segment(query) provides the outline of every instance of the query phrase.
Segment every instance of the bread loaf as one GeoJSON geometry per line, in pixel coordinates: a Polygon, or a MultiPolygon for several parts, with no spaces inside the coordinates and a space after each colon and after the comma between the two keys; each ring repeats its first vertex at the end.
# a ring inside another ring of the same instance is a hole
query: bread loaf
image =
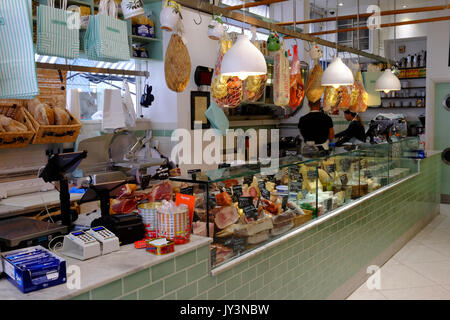
{"type": "Polygon", "coordinates": [[[59,107],[55,107],[54,109],[53,107],[55,123],[53,124],[60,125],[66,125],[70,124],[71,121],[69,113],[64,109],[59,107]]]}
{"type": "Polygon", "coordinates": [[[5,131],[8,132],[24,132],[28,131],[28,128],[23,124],[13,119],[3,115],[0,115],[0,124],[5,131]]]}

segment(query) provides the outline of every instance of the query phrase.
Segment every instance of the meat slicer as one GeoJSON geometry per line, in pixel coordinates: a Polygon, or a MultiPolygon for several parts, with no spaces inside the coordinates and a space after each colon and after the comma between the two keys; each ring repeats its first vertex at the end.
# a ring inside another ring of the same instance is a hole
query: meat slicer
{"type": "Polygon", "coordinates": [[[112,133],[108,133],[101,136],[89,138],[81,141],[78,146],[78,150],[87,150],[89,155],[84,164],[79,167],[83,172],[83,178],[79,179],[78,184],[80,185],[93,183],[96,184],[106,182],[121,180],[129,180],[132,176],[139,185],[144,189],[148,186],[153,170],[155,173],[158,168],[167,164],[167,159],[163,157],[152,157],[150,152],[149,143],[152,138],[151,131],[147,131],[146,136],[140,137],[136,137],[134,133],[130,131],[120,129],[112,133]]]}

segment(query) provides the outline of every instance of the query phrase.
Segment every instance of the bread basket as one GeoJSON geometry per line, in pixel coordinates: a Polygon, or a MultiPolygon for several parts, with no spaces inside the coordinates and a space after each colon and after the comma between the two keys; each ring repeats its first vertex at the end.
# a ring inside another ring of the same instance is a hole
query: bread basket
{"type": "Polygon", "coordinates": [[[29,131],[23,132],[0,132],[0,149],[13,148],[19,148],[27,146],[31,142],[35,132],[31,121],[28,117],[27,112],[25,108],[15,105],[9,107],[5,106],[0,106],[0,114],[7,116],[26,125],[29,131]]]}

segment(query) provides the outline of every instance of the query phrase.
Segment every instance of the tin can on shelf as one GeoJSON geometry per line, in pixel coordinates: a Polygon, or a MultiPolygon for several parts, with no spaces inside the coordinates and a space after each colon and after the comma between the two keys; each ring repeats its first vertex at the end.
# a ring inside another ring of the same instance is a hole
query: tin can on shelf
{"type": "Polygon", "coordinates": [[[158,214],[157,221],[157,233],[158,237],[163,237],[174,241],[175,244],[182,244],[190,242],[190,234],[191,230],[189,208],[185,205],[179,205],[176,212],[164,212],[161,207],[157,209],[158,214]]]}
{"type": "Polygon", "coordinates": [[[151,202],[149,203],[145,203],[138,206],[138,211],[146,228],[146,232],[145,237],[148,238],[157,238],[158,218],[157,209],[161,206],[161,202],[151,202]]]}

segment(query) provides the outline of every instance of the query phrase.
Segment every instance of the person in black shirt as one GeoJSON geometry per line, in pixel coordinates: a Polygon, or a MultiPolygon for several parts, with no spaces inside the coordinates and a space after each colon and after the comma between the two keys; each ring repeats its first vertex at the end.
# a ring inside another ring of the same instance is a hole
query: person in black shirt
{"type": "Polygon", "coordinates": [[[320,99],[316,102],[308,101],[311,111],[307,114],[300,118],[298,125],[300,132],[303,137],[305,143],[309,141],[314,141],[315,145],[324,144],[331,141],[334,137],[334,133],[333,124],[331,117],[324,113],[320,111],[320,99]]]}
{"type": "Polygon", "coordinates": [[[366,142],[366,136],[364,126],[360,117],[357,113],[350,112],[349,110],[345,110],[344,115],[347,121],[351,121],[347,129],[335,135],[337,140],[336,145],[337,147],[341,146],[345,143],[350,141],[352,138],[356,138],[358,140],[362,142],[366,142]]]}

